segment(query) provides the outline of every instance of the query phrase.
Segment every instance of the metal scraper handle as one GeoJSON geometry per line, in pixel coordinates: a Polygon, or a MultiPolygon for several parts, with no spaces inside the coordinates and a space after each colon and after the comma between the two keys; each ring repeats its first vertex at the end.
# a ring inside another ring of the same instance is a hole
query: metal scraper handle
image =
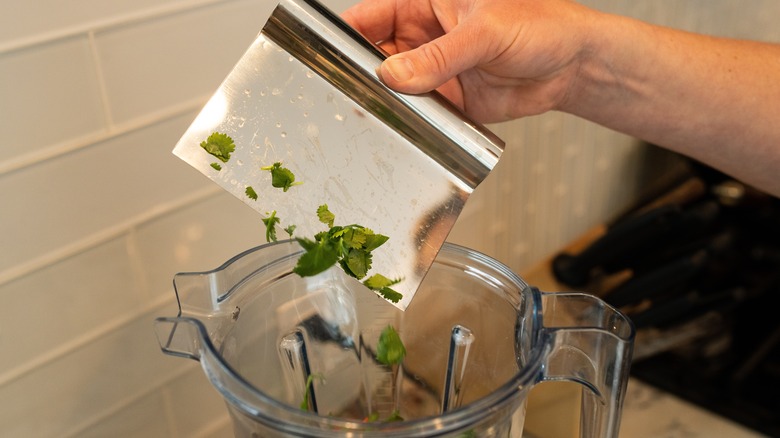
{"type": "Polygon", "coordinates": [[[314,0],[281,0],[262,32],[273,41],[358,103],[362,107],[403,135],[424,153],[456,176],[471,189],[475,188],[487,175],[497,162],[504,147],[503,141],[484,127],[466,118],[461,111],[436,92],[419,95],[408,95],[395,92],[386,86],[376,73],[385,56],[380,49],[366,39],[337,16],[314,0]]]}

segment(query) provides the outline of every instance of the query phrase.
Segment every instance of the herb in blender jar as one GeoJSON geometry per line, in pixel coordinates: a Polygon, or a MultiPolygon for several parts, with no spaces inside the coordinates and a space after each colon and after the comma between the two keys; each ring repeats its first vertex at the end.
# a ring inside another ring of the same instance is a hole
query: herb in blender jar
{"type": "Polygon", "coordinates": [[[309,401],[311,389],[315,378],[321,381],[324,381],[324,377],[320,374],[316,373],[308,376],[304,391],[302,403],[299,406],[301,410],[308,411],[309,409],[309,401]]]}
{"type": "Polygon", "coordinates": [[[251,186],[247,186],[245,192],[246,196],[253,200],[257,200],[258,198],[258,196],[255,190],[251,186]]]}
{"type": "Polygon", "coordinates": [[[406,354],[406,350],[397,332],[392,326],[388,325],[381,333],[377,346],[376,357],[379,362],[386,365],[397,365],[402,362],[406,354]]]}

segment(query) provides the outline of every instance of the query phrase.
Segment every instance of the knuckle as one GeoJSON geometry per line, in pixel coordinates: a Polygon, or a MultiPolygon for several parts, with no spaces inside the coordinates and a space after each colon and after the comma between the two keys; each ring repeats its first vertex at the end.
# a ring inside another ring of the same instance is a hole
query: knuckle
{"type": "Polygon", "coordinates": [[[433,41],[421,47],[424,61],[429,64],[430,67],[436,71],[441,72],[448,72],[449,70],[450,62],[444,51],[440,45],[433,41]]]}

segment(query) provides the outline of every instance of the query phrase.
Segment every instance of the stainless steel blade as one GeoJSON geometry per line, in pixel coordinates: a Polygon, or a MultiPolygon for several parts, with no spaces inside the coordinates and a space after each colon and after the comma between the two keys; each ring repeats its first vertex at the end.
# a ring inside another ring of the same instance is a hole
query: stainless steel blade
{"type": "Polygon", "coordinates": [[[176,145],[174,153],[263,215],[275,210],[281,227],[296,224],[295,236],[310,238],[327,227],[317,219],[316,208],[325,203],[336,216],[336,224],[359,224],[389,237],[389,241],[374,253],[372,273],[380,273],[390,278],[405,279],[393,288],[405,296],[396,306],[405,310],[474,188],[483,180],[498,161],[504,143],[485,128],[470,121],[436,93],[419,96],[402,95],[387,88],[375,73],[384,55],[323,6],[312,0],[281,0],[264,28],[176,145]],[[236,149],[219,172],[210,165],[216,160],[199,145],[213,132],[225,133],[235,141],[236,149]],[[286,192],[271,186],[269,172],[260,168],[281,161],[303,184],[292,187],[286,192]],[[260,195],[254,201],[245,194],[249,185],[260,195]]]}

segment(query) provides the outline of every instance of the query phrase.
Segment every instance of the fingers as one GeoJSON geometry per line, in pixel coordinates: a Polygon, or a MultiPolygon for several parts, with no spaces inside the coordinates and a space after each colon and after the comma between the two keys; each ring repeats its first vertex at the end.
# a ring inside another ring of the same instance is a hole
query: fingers
{"type": "Polygon", "coordinates": [[[341,16],[347,23],[361,33],[365,38],[374,43],[386,40],[393,36],[395,30],[396,14],[396,9],[395,2],[391,0],[365,0],[343,11],[341,16]]]}
{"type": "Polygon", "coordinates": [[[467,23],[463,23],[455,28],[449,33],[419,47],[390,57],[380,66],[380,74],[384,82],[390,87],[398,91],[417,94],[430,91],[439,87],[446,82],[461,73],[478,65],[485,55],[485,50],[481,47],[487,47],[480,38],[475,38],[475,34],[467,23]]]}

